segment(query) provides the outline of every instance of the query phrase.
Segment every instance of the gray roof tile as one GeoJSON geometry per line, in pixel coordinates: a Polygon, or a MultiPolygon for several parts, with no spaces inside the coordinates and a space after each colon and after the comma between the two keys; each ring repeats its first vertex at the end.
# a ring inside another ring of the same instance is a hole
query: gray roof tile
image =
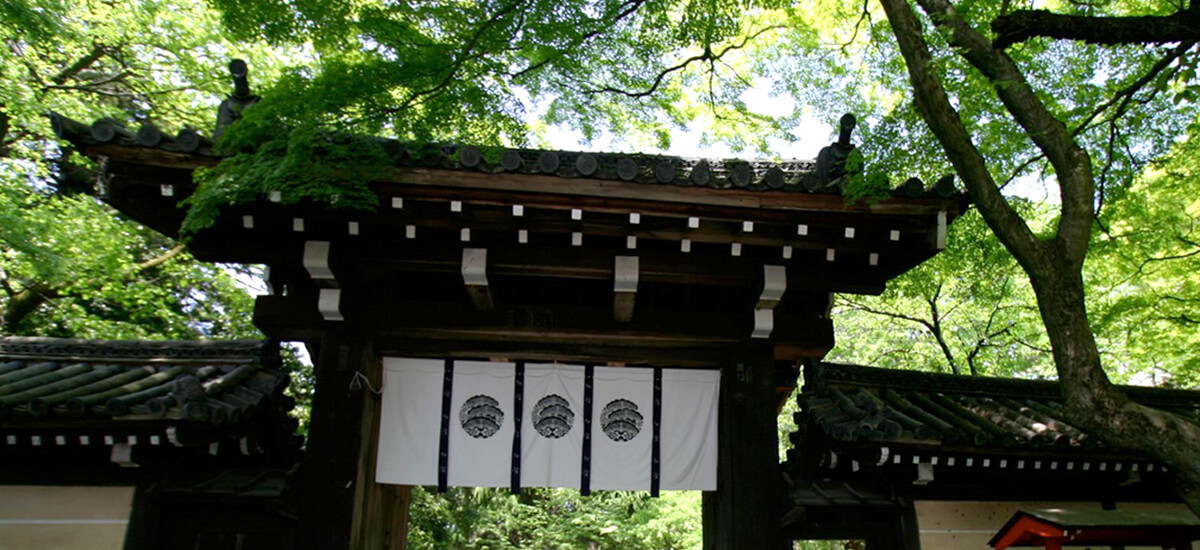
{"type": "Polygon", "coordinates": [[[213,424],[233,423],[250,415],[267,399],[278,396],[287,383],[287,375],[276,369],[267,345],[259,341],[197,342],[88,341],[39,338],[0,338],[0,424],[11,424],[25,417],[61,417],[107,419],[166,418],[213,424]]]}

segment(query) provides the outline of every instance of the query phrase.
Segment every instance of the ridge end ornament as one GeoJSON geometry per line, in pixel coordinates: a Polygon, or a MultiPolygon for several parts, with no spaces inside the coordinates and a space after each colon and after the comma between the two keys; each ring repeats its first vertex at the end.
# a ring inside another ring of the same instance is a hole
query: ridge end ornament
{"type": "Polygon", "coordinates": [[[842,188],[845,184],[844,176],[847,176],[847,161],[856,147],[851,141],[851,135],[857,124],[857,119],[853,114],[847,113],[839,119],[839,133],[837,141],[820,150],[817,157],[815,176],[816,180],[808,185],[809,192],[832,187],[842,188]]]}

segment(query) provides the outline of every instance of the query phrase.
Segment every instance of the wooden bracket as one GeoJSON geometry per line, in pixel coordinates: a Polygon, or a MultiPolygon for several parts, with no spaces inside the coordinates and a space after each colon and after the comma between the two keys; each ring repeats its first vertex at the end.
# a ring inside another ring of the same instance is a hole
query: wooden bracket
{"type": "Polygon", "coordinates": [[[114,443],[111,449],[110,460],[114,463],[125,468],[135,468],[139,466],[132,458],[132,446],[128,443],[114,443]]]}
{"type": "Polygon", "coordinates": [[[787,284],[786,266],[770,265],[764,265],[763,289],[761,293],[755,309],[773,309],[779,302],[782,298],[786,290],[787,284]]]}
{"type": "Polygon", "coordinates": [[[937,219],[937,223],[936,246],[937,250],[945,250],[947,243],[947,212],[944,210],[938,212],[937,219]]]}
{"type": "Polygon", "coordinates": [[[632,320],[633,312],[639,277],[639,258],[635,256],[617,256],[615,260],[614,279],[614,317],[617,321],[628,322],[632,320]]]}
{"type": "Polygon", "coordinates": [[[770,337],[773,331],[774,325],[774,313],[773,309],[754,309],[754,326],[751,337],[757,339],[765,339],[770,337]]]}
{"type": "Polygon", "coordinates": [[[331,288],[324,288],[320,290],[318,298],[318,310],[325,321],[345,321],[344,317],[340,311],[341,289],[331,288]]]}
{"type": "Polygon", "coordinates": [[[337,281],[329,263],[329,259],[331,244],[327,241],[306,241],[303,256],[303,265],[310,276],[320,287],[337,287],[337,281]]]}
{"type": "Polygon", "coordinates": [[[486,273],[487,259],[487,250],[482,248],[463,248],[461,270],[468,295],[476,310],[483,312],[494,312],[494,303],[491,295],[486,273]]]}
{"type": "Polygon", "coordinates": [[[919,462],[917,465],[917,478],[913,482],[914,485],[926,485],[934,480],[934,473],[933,464],[929,462],[919,462]]]}

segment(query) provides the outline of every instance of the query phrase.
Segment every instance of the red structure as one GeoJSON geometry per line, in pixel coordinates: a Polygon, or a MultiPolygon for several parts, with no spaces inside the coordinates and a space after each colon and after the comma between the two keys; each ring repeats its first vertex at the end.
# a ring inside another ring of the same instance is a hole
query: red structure
{"type": "Polygon", "coordinates": [[[999,550],[1015,546],[1034,546],[1054,550],[1069,546],[1097,546],[1128,545],[1161,547],[1165,549],[1191,549],[1191,541],[1200,539],[1200,519],[1187,511],[1169,512],[1136,512],[1112,510],[1083,512],[1057,509],[1018,511],[988,544],[999,550]]]}

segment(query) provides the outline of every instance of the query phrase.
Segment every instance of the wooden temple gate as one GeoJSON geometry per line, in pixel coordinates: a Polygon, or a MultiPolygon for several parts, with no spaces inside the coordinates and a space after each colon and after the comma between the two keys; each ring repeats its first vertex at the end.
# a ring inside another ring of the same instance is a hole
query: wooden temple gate
{"type": "MultiPolygon", "coordinates": [[[[254,321],[269,337],[306,343],[315,359],[316,387],[308,445],[299,481],[301,543],[312,548],[403,548],[408,492],[372,481],[380,399],[368,387],[380,388],[381,357],[488,358],[720,369],[718,490],[703,496],[705,549],[758,549],[787,547],[779,524],[787,504],[778,459],[777,415],[780,387],[793,386],[799,364],[824,357],[835,341],[829,313],[832,292],[879,294],[887,281],[944,248],[946,225],[965,209],[965,197],[944,180],[929,190],[914,177],[884,201],[848,203],[840,192],[845,180],[836,162],[850,147],[846,130],[819,163],[700,160],[653,156],[506,149],[493,160],[474,147],[385,144],[396,164],[389,177],[370,184],[380,201],[376,212],[337,209],[329,204],[281,205],[268,194],[259,203],[227,208],[213,226],[195,235],[188,245],[195,256],[206,261],[267,264],[271,294],[257,298],[254,321]]],[[[135,219],[168,235],[177,235],[182,215],[178,202],[191,194],[193,170],[220,162],[207,141],[185,131],[171,140],[149,125],[134,132],[108,119],[87,125],[55,115],[55,129],[88,156],[99,160],[106,201],[135,219]]]]}

